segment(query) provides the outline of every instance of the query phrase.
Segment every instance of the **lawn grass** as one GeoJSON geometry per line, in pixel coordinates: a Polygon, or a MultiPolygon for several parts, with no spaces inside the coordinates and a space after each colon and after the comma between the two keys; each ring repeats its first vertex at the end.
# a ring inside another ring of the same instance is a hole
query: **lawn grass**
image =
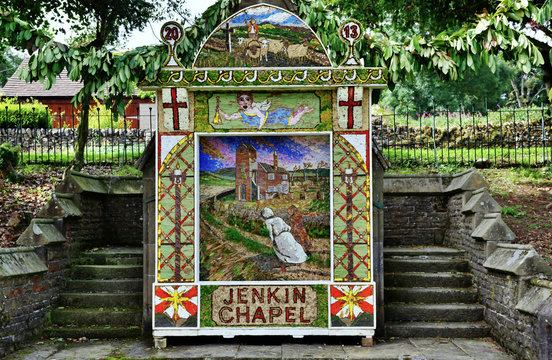
{"type": "Polygon", "coordinates": [[[446,167],[470,167],[476,162],[483,162],[485,166],[494,166],[498,167],[519,166],[549,167],[552,160],[552,147],[548,147],[514,148],[495,147],[453,148],[434,148],[429,146],[424,148],[415,148],[415,149],[398,146],[394,148],[384,148],[383,153],[395,168],[405,167],[406,168],[423,165],[437,168],[446,167]]]}

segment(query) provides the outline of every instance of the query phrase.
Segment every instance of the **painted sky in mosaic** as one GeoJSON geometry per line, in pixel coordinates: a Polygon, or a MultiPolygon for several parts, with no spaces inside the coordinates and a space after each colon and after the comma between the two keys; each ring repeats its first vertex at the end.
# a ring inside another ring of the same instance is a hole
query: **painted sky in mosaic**
{"type": "Polygon", "coordinates": [[[273,164],[273,154],[276,150],[278,156],[279,165],[291,171],[296,164],[302,167],[304,162],[309,162],[315,165],[321,161],[327,162],[330,157],[329,136],[265,136],[261,137],[255,136],[236,136],[200,137],[200,171],[214,171],[235,166],[235,156],[237,147],[243,143],[247,145],[251,145],[257,149],[257,161],[270,164],[273,164]]]}
{"type": "Polygon", "coordinates": [[[229,21],[231,27],[245,26],[249,19],[254,18],[258,24],[266,23],[290,26],[295,26],[306,27],[298,18],[291,14],[278,9],[275,9],[264,6],[260,6],[248,10],[244,13],[240,14],[229,21]]]}

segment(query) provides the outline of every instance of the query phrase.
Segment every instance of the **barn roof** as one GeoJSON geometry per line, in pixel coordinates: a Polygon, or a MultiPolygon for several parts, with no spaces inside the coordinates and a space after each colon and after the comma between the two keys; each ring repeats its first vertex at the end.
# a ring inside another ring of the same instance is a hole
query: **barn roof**
{"type": "MultiPolygon", "coordinates": [[[[4,87],[0,89],[0,96],[11,97],[23,97],[42,98],[46,97],[71,98],[80,91],[83,87],[82,83],[73,81],[69,79],[67,71],[64,69],[56,78],[56,83],[52,85],[51,90],[45,90],[43,84],[39,82],[28,83],[20,79],[18,75],[20,69],[25,66],[28,66],[29,58],[25,58],[17,70],[8,80],[4,87]]],[[[134,95],[138,95],[139,89],[136,88],[134,95]]]]}
{"type": "Polygon", "coordinates": [[[0,95],[8,97],[31,97],[35,98],[46,97],[72,97],[83,88],[82,83],[72,81],[68,78],[67,71],[63,70],[57,78],[55,83],[50,90],[45,90],[42,83],[38,82],[28,83],[18,77],[19,70],[24,66],[28,66],[29,58],[25,58],[15,73],[9,79],[3,88],[0,89],[0,95]]]}

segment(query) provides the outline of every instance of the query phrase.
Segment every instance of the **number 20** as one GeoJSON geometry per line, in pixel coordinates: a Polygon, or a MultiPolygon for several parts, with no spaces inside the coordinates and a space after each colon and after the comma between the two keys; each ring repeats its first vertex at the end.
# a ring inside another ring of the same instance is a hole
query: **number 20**
{"type": "Polygon", "coordinates": [[[165,39],[169,41],[172,40],[177,40],[179,37],[179,31],[177,27],[167,27],[163,30],[165,30],[165,39]]]}

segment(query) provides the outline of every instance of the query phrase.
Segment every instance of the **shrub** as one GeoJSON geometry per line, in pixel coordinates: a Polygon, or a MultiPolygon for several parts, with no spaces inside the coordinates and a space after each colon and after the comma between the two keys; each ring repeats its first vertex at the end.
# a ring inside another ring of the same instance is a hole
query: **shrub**
{"type": "MultiPolygon", "coordinates": [[[[96,104],[90,107],[89,118],[89,129],[125,129],[125,124],[124,117],[120,115],[115,117],[111,110],[107,108],[96,99],[95,98],[96,104]]],[[[127,129],[130,129],[132,124],[131,118],[126,120],[127,129]]],[[[131,102],[128,102],[127,109],[131,104],[131,102]]]]}
{"type": "MultiPolygon", "coordinates": [[[[47,106],[40,104],[38,101],[34,100],[21,103],[21,128],[51,128],[51,118],[47,106]]],[[[19,104],[15,98],[0,98],[0,128],[19,128],[20,115],[19,104]]]]}
{"type": "Polygon", "coordinates": [[[0,146],[0,179],[6,178],[14,172],[14,168],[18,165],[19,159],[20,147],[15,145],[15,147],[10,144],[6,142],[0,146]]]}

